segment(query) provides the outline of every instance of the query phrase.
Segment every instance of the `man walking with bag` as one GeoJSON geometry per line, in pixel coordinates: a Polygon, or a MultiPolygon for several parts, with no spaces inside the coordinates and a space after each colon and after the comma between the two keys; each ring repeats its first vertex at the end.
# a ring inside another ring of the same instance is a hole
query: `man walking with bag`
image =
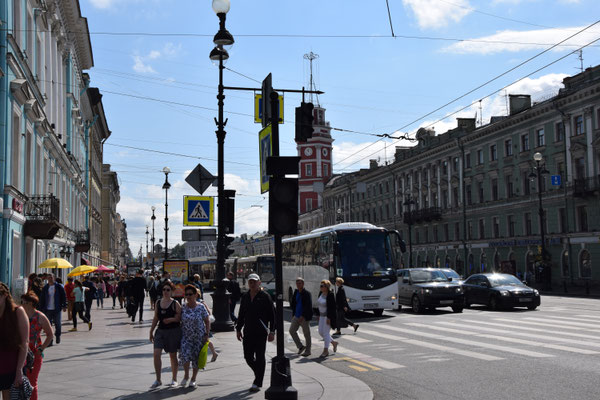
{"type": "Polygon", "coordinates": [[[291,301],[291,307],[293,314],[289,331],[292,338],[298,349],[298,353],[305,357],[309,356],[311,353],[311,344],[310,321],[313,315],[311,294],[304,287],[304,282],[303,278],[299,277],[295,279],[297,288],[294,292],[291,301]],[[302,328],[306,344],[302,345],[297,332],[300,326],[302,328]]]}
{"type": "Polygon", "coordinates": [[[249,290],[242,295],[236,327],[237,339],[243,342],[244,357],[247,363],[254,372],[255,378],[249,392],[258,392],[262,386],[266,364],[265,356],[266,346],[266,341],[274,341],[275,321],[275,311],[270,295],[260,289],[260,277],[256,274],[250,274],[248,277],[248,284],[249,290]]]}

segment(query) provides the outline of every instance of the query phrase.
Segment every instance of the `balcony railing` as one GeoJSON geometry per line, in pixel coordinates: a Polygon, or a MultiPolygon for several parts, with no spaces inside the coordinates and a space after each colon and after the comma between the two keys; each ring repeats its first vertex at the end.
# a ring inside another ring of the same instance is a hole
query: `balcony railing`
{"type": "Polygon", "coordinates": [[[36,239],[53,239],[60,228],[60,224],[59,220],[60,214],[60,201],[54,195],[43,195],[41,196],[31,196],[25,206],[25,215],[26,219],[25,230],[25,234],[36,239]]]}
{"type": "Polygon", "coordinates": [[[90,233],[89,229],[83,231],[79,231],[75,233],[75,247],[74,251],[77,252],[88,252],[91,246],[90,241],[90,233]]]}
{"type": "Polygon", "coordinates": [[[594,192],[600,190],[600,175],[592,177],[578,179],[574,179],[573,186],[573,195],[577,197],[581,197],[590,196],[594,194],[594,192]]]}
{"type": "Polygon", "coordinates": [[[435,220],[440,220],[442,217],[441,207],[430,207],[423,209],[415,210],[408,212],[404,212],[403,217],[403,222],[409,224],[413,224],[423,222],[427,222],[435,220]]]}

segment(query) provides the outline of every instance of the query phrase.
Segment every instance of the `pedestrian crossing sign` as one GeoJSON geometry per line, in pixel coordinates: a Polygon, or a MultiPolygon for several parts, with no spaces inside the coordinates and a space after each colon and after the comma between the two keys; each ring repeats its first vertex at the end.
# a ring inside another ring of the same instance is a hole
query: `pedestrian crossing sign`
{"type": "Polygon", "coordinates": [[[210,226],[214,225],[214,197],[200,196],[184,196],[184,215],[183,226],[210,226]]]}

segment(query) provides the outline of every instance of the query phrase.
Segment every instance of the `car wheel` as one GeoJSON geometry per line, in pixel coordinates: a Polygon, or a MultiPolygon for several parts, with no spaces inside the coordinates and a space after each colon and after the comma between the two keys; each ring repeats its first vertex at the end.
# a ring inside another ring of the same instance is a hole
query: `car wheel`
{"type": "Polygon", "coordinates": [[[493,311],[497,311],[498,309],[498,301],[496,297],[492,295],[490,298],[489,303],[488,302],[489,308],[493,311]]]}
{"type": "Polygon", "coordinates": [[[459,306],[453,306],[452,309],[454,313],[462,313],[463,311],[463,307],[459,306]]]}
{"type": "Polygon", "coordinates": [[[402,309],[402,305],[400,304],[398,304],[397,309],[399,311],[403,310],[402,309]]]}
{"type": "Polygon", "coordinates": [[[464,308],[469,308],[471,307],[471,303],[465,298],[464,303],[464,308]]]}
{"type": "Polygon", "coordinates": [[[412,309],[413,313],[418,314],[422,312],[423,311],[422,309],[421,302],[418,296],[416,294],[412,299],[412,309]]]}
{"type": "Polygon", "coordinates": [[[532,311],[536,309],[538,307],[535,305],[531,305],[527,307],[529,309],[527,310],[532,310],[532,311]]]}
{"type": "Polygon", "coordinates": [[[383,311],[385,310],[381,309],[374,309],[373,312],[376,317],[381,317],[383,315],[383,311]]]}

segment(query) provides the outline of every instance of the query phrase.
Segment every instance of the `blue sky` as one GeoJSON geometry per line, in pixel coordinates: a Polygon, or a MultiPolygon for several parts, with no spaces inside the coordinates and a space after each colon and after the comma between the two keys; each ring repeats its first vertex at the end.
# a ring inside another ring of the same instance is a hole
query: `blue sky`
{"type": "MultiPolygon", "coordinates": [[[[414,133],[419,127],[432,125],[440,134],[455,126],[455,117],[476,115],[487,123],[491,115],[506,115],[505,93],[526,93],[539,100],[555,94],[565,76],[579,73],[580,59],[569,52],[600,38],[600,23],[581,33],[521,66],[517,66],[600,19],[596,0],[388,0],[394,36],[391,30],[386,0],[232,0],[226,27],[236,39],[224,72],[225,86],[258,87],[263,78],[271,72],[275,88],[301,89],[309,83],[309,65],[302,55],[312,52],[320,57],[312,64],[317,88],[326,92],[317,100],[327,111],[326,117],[334,129],[333,172],[350,172],[368,165],[368,159],[391,160],[396,145],[409,145],[408,141],[382,140],[372,134],[414,133]],[[435,112],[431,112],[513,68],[503,76],[435,112]],[[445,116],[471,104],[475,104],[444,120],[445,116]],[[497,93],[495,92],[526,76],[530,76],[497,93]]],[[[145,226],[150,224],[151,206],[157,206],[156,239],[164,237],[164,166],[171,167],[169,199],[169,247],[180,242],[183,217],[183,195],[196,195],[184,179],[199,162],[216,176],[217,168],[216,118],[218,69],[208,58],[219,23],[209,0],[80,0],[82,15],[88,19],[95,64],[89,72],[94,86],[100,87],[111,136],[105,144],[105,159],[119,175],[121,199],[117,209],[127,222],[130,245],[134,255],[145,242],[145,226]]],[[[225,188],[236,189],[236,235],[266,230],[268,202],[259,192],[258,125],[253,122],[253,92],[226,92],[225,188]]],[[[293,109],[301,102],[300,94],[285,94],[285,122],[281,131],[281,155],[295,155],[293,109]]],[[[583,67],[600,64],[600,41],[583,49],[583,67]]],[[[215,195],[213,187],[204,194],[215,195]]]]}

